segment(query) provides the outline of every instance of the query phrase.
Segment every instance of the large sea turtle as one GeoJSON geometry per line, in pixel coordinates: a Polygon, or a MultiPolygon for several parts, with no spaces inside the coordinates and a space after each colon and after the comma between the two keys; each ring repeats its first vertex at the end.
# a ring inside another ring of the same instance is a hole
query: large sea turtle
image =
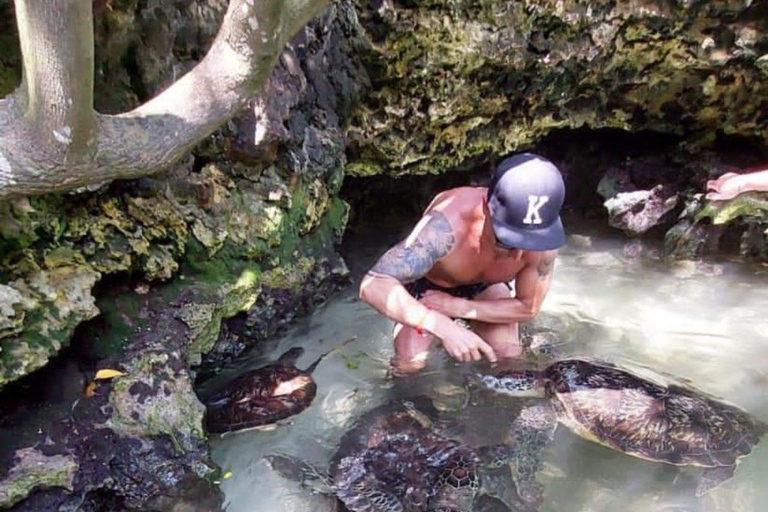
{"type": "Polygon", "coordinates": [[[429,399],[421,397],[413,401],[394,400],[365,414],[352,429],[345,434],[327,472],[318,469],[306,462],[289,455],[281,454],[268,455],[266,459],[270,467],[286,478],[298,481],[316,491],[335,496],[352,512],[468,512],[473,510],[473,503],[479,487],[478,468],[478,455],[472,448],[437,432],[433,427],[432,418],[436,413],[429,399]]]}
{"type": "Polygon", "coordinates": [[[740,458],[750,453],[766,430],[766,426],[738,407],[708,396],[694,389],[674,384],[656,383],[610,364],[577,359],[567,359],[552,363],[542,371],[506,371],[493,374],[478,374],[472,381],[495,392],[515,396],[543,395],[547,400],[524,408],[512,424],[507,441],[508,449],[506,456],[513,461],[512,472],[519,496],[530,504],[537,504],[542,496],[541,486],[535,482],[535,475],[540,467],[540,451],[552,437],[559,422],[581,437],[627,454],[648,460],[681,466],[686,465],[705,468],[696,491],[696,496],[701,496],[731,477],[740,458]]]}
{"type": "Polygon", "coordinates": [[[317,389],[312,373],[320,362],[328,353],[322,355],[305,370],[298,369],[294,364],[305,351],[300,347],[295,347],[283,353],[275,363],[249,371],[228,383],[226,387],[206,400],[207,411],[206,416],[207,429],[211,433],[226,433],[266,426],[297,414],[309,406],[315,397],[317,389]]]}

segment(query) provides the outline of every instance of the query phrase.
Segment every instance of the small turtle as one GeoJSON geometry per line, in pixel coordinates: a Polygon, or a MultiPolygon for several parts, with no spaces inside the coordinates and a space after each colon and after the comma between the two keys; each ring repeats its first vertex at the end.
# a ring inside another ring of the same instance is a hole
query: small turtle
{"type": "Polygon", "coordinates": [[[223,389],[206,400],[207,413],[206,420],[208,432],[223,434],[266,426],[299,413],[309,406],[315,397],[317,389],[312,373],[324,357],[350,342],[353,338],[322,355],[305,370],[296,369],[295,363],[304,352],[304,348],[298,347],[292,348],[281,355],[277,362],[266,366],[254,369],[236,378],[223,389]]]}
{"type": "Polygon", "coordinates": [[[767,430],[765,425],[740,408],[708,396],[694,389],[674,384],[661,385],[609,364],[576,359],[566,359],[551,364],[542,371],[507,371],[492,375],[475,375],[477,384],[498,393],[514,396],[544,395],[548,400],[523,409],[510,428],[505,456],[512,460],[512,472],[519,496],[530,504],[538,505],[542,497],[542,488],[534,479],[541,465],[540,452],[552,438],[558,421],[579,436],[607,447],[639,458],[680,466],[696,466],[705,468],[696,491],[696,497],[702,496],[731,477],[740,458],[750,453],[767,430]]]}
{"type": "MultiPolygon", "coordinates": [[[[423,404],[417,410],[411,401],[396,400],[370,411],[341,439],[339,449],[332,459],[328,474],[290,455],[274,454],[265,457],[271,468],[283,476],[301,483],[319,492],[336,496],[350,512],[470,512],[479,487],[478,468],[478,455],[473,449],[435,431],[429,415],[425,414],[423,404]]],[[[433,411],[430,400],[419,398],[424,403],[433,411]]]]}

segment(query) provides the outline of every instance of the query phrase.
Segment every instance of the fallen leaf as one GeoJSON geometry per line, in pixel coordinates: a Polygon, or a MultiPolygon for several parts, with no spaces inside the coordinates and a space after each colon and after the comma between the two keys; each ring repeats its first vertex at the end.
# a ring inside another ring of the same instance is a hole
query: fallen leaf
{"type": "Polygon", "coordinates": [[[227,471],[229,472],[224,473],[223,478],[224,479],[228,479],[232,477],[232,472],[231,472],[227,471]]]}
{"type": "Polygon", "coordinates": [[[85,397],[90,398],[94,396],[95,395],[95,391],[97,384],[95,381],[91,381],[86,387],[84,391],[84,393],[85,397]]]}
{"type": "Polygon", "coordinates": [[[102,369],[98,370],[93,380],[104,380],[111,379],[117,377],[126,375],[127,373],[112,369],[102,369]]]}

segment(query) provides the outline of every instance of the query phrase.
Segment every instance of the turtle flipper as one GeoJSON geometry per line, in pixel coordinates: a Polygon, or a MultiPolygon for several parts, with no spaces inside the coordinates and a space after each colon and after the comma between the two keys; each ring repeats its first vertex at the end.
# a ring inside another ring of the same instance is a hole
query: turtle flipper
{"type": "Polygon", "coordinates": [[[473,504],[476,492],[471,487],[454,487],[450,485],[443,485],[429,501],[428,512],[472,512],[474,509],[473,504]]]}
{"type": "Polygon", "coordinates": [[[356,340],[358,336],[354,336],[344,341],[332,349],[322,354],[308,367],[303,371],[308,374],[312,374],[323,359],[328,356],[343,348],[350,343],[356,340]]]}
{"type": "Polygon", "coordinates": [[[481,494],[477,499],[474,505],[474,512],[512,512],[514,509],[507,504],[501,499],[491,495],[485,494],[481,494]]]}
{"type": "Polygon", "coordinates": [[[543,499],[543,487],[534,479],[541,466],[541,451],[552,438],[557,425],[557,418],[551,407],[547,403],[524,408],[511,426],[508,442],[511,448],[511,469],[517,492],[521,499],[529,505],[537,508],[543,499]]]}
{"type": "Polygon", "coordinates": [[[336,488],[336,495],[351,512],[403,512],[404,508],[402,502],[394,495],[388,492],[375,483],[366,478],[349,487],[341,488],[336,488]]]}
{"type": "Polygon", "coordinates": [[[326,494],[335,494],[329,476],[324,472],[307,462],[292,456],[284,454],[271,454],[264,457],[270,467],[284,478],[295,481],[318,492],[326,494]]]}
{"type": "Polygon", "coordinates": [[[706,469],[703,474],[700,480],[695,493],[696,497],[701,497],[731,478],[733,476],[735,469],[735,465],[730,466],[722,466],[706,469]]]}
{"type": "Polygon", "coordinates": [[[513,448],[507,444],[500,444],[496,445],[490,445],[482,446],[476,449],[480,465],[484,468],[489,469],[497,469],[502,467],[510,462],[514,456],[515,452],[513,448]]]}

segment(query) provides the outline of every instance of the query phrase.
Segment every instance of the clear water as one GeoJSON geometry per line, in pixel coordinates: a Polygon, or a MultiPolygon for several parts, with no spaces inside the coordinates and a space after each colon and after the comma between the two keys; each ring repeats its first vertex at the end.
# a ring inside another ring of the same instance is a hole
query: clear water
{"type": "MultiPolygon", "coordinates": [[[[557,331],[563,353],[617,362],[653,377],[681,380],[745,408],[763,421],[768,421],[768,272],[760,268],[722,261],[714,267],[671,266],[647,257],[626,257],[626,239],[582,230],[571,225],[569,231],[590,235],[590,248],[572,243],[562,250],[556,266],[554,283],[536,323],[557,331]]],[[[325,466],[337,447],[338,439],[360,415],[395,396],[430,395],[466,441],[476,444],[497,440],[521,404],[515,399],[468,395],[462,387],[462,375],[471,365],[456,364],[436,349],[426,369],[414,379],[392,379],[388,370],[392,354],[391,323],[358,300],[353,286],[273,343],[267,355],[242,360],[209,385],[214,386],[239,373],[277,358],[284,351],[297,345],[307,349],[298,366],[307,366],[320,354],[354,336],[355,340],[324,360],[314,374],[319,393],[310,408],[274,430],[246,432],[212,440],[214,460],[232,475],[221,482],[229,512],[313,512],[334,510],[334,501],[309,492],[273,473],[262,460],[263,454],[284,451],[325,466]]],[[[638,460],[585,441],[561,427],[544,453],[544,467],[538,478],[545,485],[546,501],[541,511],[647,511],[674,510],[762,512],[768,502],[768,439],[738,466],[735,477],[700,500],[692,497],[691,488],[699,471],[638,460]]],[[[346,256],[350,266],[358,276],[384,248],[380,238],[372,242],[363,240],[346,256]]]]}

